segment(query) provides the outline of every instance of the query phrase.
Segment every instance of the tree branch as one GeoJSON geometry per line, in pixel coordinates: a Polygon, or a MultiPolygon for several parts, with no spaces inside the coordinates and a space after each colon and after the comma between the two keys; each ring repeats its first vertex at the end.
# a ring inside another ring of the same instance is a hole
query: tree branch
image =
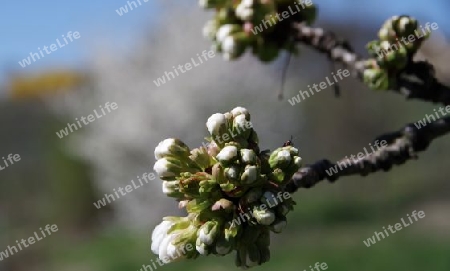
{"type": "MultiPolygon", "coordinates": [[[[390,90],[404,95],[409,99],[418,99],[434,103],[441,103],[445,105],[450,105],[450,88],[437,80],[435,76],[435,72],[432,65],[423,61],[413,61],[411,60],[407,66],[398,76],[396,86],[390,90]]],[[[321,52],[326,54],[330,60],[342,64],[351,71],[358,79],[363,80],[363,75],[365,68],[365,63],[370,60],[377,61],[374,59],[364,59],[355,53],[348,42],[338,37],[333,32],[328,32],[321,28],[315,28],[302,24],[297,23],[293,25],[296,31],[295,40],[299,42],[312,47],[321,52]]]]}
{"type": "Polygon", "coordinates": [[[450,132],[450,116],[428,124],[426,127],[418,128],[413,124],[409,124],[399,131],[382,135],[373,141],[379,141],[386,140],[388,145],[380,148],[376,151],[360,159],[342,159],[335,164],[332,163],[328,160],[321,160],[313,164],[299,170],[285,187],[286,191],[293,193],[300,188],[309,188],[326,179],[331,182],[336,181],[339,177],[355,175],[359,175],[364,176],[381,170],[385,171],[389,171],[393,165],[399,165],[404,163],[409,160],[417,158],[416,153],[427,149],[429,145],[433,140],[442,136],[450,132]],[[329,171],[333,168],[338,171],[329,171]]]}

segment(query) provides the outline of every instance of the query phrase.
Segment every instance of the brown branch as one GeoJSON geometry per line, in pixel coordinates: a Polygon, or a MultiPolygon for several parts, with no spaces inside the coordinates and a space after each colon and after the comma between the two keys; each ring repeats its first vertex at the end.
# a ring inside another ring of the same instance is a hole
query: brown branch
{"type": "MultiPolygon", "coordinates": [[[[391,90],[404,95],[409,99],[418,99],[434,103],[441,103],[445,105],[450,105],[450,88],[440,82],[436,79],[433,66],[427,62],[411,60],[405,69],[401,71],[397,79],[397,85],[391,90]]],[[[307,26],[303,24],[295,24],[294,28],[296,32],[295,40],[299,42],[312,47],[320,52],[324,53],[334,62],[343,64],[346,68],[350,69],[356,77],[362,80],[365,67],[364,63],[370,59],[364,59],[355,53],[347,41],[337,37],[333,32],[328,32],[321,28],[315,28],[307,26]]]]}
{"type": "Polygon", "coordinates": [[[427,149],[429,145],[433,140],[442,136],[450,132],[450,117],[447,117],[428,124],[428,125],[419,129],[414,124],[410,124],[398,131],[379,136],[375,141],[379,141],[386,140],[388,145],[380,148],[376,151],[360,159],[342,159],[334,165],[328,160],[321,160],[313,164],[299,170],[285,187],[286,191],[293,193],[300,188],[309,188],[326,179],[331,182],[336,181],[339,177],[355,175],[365,176],[378,171],[389,171],[393,165],[399,165],[404,163],[409,160],[417,158],[416,153],[427,149]],[[334,172],[329,170],[335,168],[334,172]]]}

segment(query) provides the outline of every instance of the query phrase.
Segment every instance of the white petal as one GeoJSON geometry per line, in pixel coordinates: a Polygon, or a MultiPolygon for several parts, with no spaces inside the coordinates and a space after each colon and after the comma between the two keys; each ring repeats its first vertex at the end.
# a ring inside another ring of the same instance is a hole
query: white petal
{"type": "Polygon", "coordinates": [[[233,117],[237,117],[237,116],[242,114],[243,115],[247,116],[249,115],[249,111],[246,108],[242,107],[237,107],[232,110],[231,111],[231,115],[232,113],[233,117]]]}
{"type": "Polygon", "coordinates": [[[160,159],[169,154],[170,154],[170,147],[176,143],[174,139],[172,138],[168,139],[166,139],[160,142],[156,148],[154,153],[155,155],[155,159],[160,159]]]}
{"type": "Polygon", "coordinates": [[[162,159],[157,160],[153,168],[156,173],[161,177],[174,177],[175,175],[175,173],[169,171],[168,166],[169,166],[169,162],[166,158],[162,158],[162,159]]]}
{"type": "Polygon", "coordinates": [[[220,151],[216,158],[221,161],[229,161],[237,157],[237,151],[238,153],[237,147],[233,146],[226,146],[220,151]]]}
{"type": "Polygon", "coordinates": [[[162,240],[167,236],[168,229],[169,230],[172,225],[172,223],[168,221],[163,221],[153,229],[152,238],[151,249],[154,254],[158,254],[160,245],[161,245],[162,240]]]}
{"type": "Polygon", "coordinates": [[[178,259],[183,257],[184,256],[182,252],[184,252],[177,247],[172,244],[170,242],[167,248],[167,253],[170,258],[174,261],[178,259]]]}
{"type": "Polygon", "coordinates": [[[173,192],[175,191],[171,188],[170,188],[168,184],[170,183],[167,181],[163,181],[162,186],[162,190],[164,194],[174,193],[173,192]]]}
{"type": "Polygon", "coordinates": [[[166,236],[161,243],[160,247],[159,248],[159,254],[158,252],[159,258],[165,263],[167,263],[171,261],[172,260],[167,261],[168,255],[169,257],[167,249],[170,242],[171,243],[176,237],[176,235],[174,234],[170,234],[166,236]]]}
{"type": "Polygon", "coordinates": [[[215,133],[219,130],[221,126],[226,124],[226,117],[223,115],[225,114],[217,113],[212,115],[208,118],[206,125],[208,130],[210,134],[214,134],[215,133]]]}
{"type": "Polygon", "coordinates": [[[236,26],[237,25],[229,24],[224,24],[226,25],[222,25],[218,30],[216,34],[216,38],[218,42],[221,42],[227,37],[231,34],[236,26]]]}
{"type": "Polygon", "coordinates": [[[236,51],[237,51],[237,44],[235,38],[232,36],[227,36],[222,42],[222,48],[223,52],[224,52],[232,54],[236,51]]]}

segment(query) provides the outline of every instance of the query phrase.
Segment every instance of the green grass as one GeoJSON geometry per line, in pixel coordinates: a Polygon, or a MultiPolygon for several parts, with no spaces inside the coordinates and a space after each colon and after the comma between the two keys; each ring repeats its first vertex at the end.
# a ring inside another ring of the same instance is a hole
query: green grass
{"type": "MultiPolygon", "coordinates": [[[[450,250],[450,241],[437,237],[433,238],[426,233],[417,234],[417,231],[406,229],[383,240],[368,248],[362,243],[376,228],[371,227],[341,228],[332,230],[320,228],[298,231],[291,226],[286,232],[276,237],[271,248],[272,253],[270,262],[253,269],[261,271],[272,271],[276,269],[286,271],[310,271],[309,266],[317,262],[325,262],[329,266],[328,270],[341,271],[357,270],[361,271],[400,270],[417,271],[421,270],[446,271],[450,270],[450,258],[447,254],[450,250]]],[[[147,236],[134,236],[121,232],[114,232],[75,244],[58,245],[66,248],[53,252],[55,270],[72,270],[78,266],[84,270],[127,271],[140,269],[143,264],[149,264],[156,257],[149,252],[149,241],[147,236]]],[[[207,257],[201,257],[196,260],[177,262],[158,267],[159,270],[214,271],[240,270],[234,266],[234,254],[222,257],[211,256],[207,257]]]]}

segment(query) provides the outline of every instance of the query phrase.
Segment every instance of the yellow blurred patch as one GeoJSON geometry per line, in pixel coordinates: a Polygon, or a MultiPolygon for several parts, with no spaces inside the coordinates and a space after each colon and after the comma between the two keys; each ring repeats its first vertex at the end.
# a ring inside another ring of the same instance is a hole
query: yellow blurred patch
{"type": "Polygon", "coordinates": [[[54,72],[47,72],[36,75],[19,75],[12,77],[8,85],[12,99],[20,99],[37,98],[49,95],[55,95],[69,90],[87,83],[87,78],[86,74],[73,71],[58,71],[54,72]]]}

